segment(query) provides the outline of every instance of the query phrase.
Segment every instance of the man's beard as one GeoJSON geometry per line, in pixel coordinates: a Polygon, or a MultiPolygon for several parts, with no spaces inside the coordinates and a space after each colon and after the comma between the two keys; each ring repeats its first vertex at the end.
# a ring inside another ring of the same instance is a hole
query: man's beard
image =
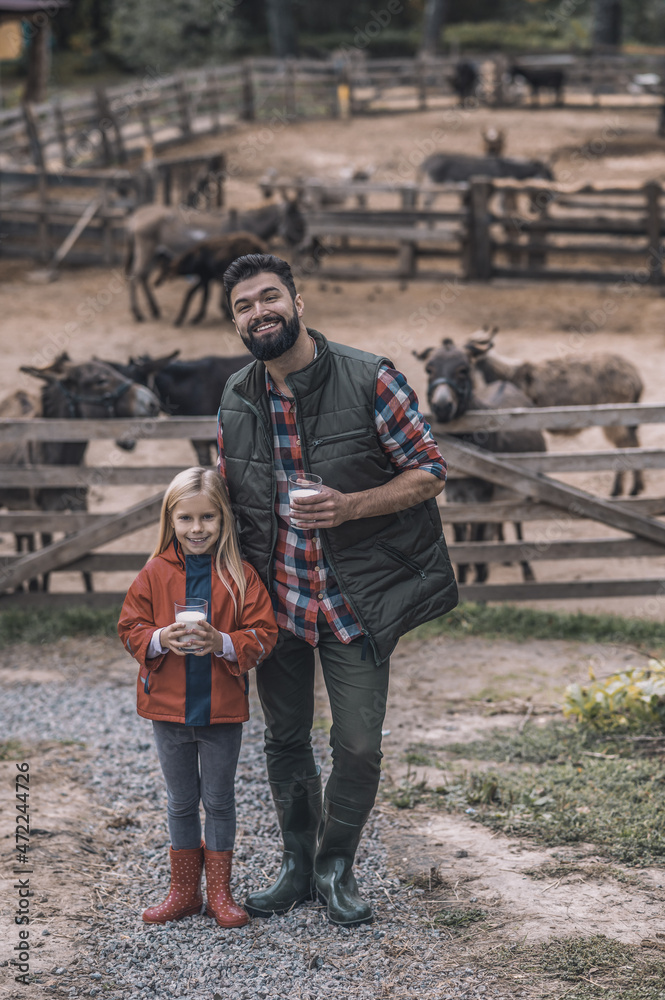
{"type": "Polygon", "coordinates": [[[268,361],[276,359],[293,347],[300,333],[300,320],[295,311],[290,320],[282,320],[277,330],[271,335],[254,336],[253,332],[249,331],[241,337],[245,345],[258,361],[268,361]]]}

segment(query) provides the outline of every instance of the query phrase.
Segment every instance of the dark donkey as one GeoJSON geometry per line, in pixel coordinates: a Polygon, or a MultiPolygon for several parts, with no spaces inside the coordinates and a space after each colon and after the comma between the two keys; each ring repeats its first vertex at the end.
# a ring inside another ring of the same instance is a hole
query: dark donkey
{"type": "MultiPolygon", "coordinates": [[[[445,338],[440,348],[429,348],[414,356],[426,362],[428,381],[428,400],[433,415],[441,424],[446,424],[470,411],[532,406],[531,401],[515,386],[505,381],[475,388],[473,376],[473,357],[470,349],[457,347],[451,339],[445,338]]],[[[510,452],[541,452],[546,450],[544,435],[538,431],[510,431],[498,430],[456,434],[460,441],[471,443],[495,453],[510,452]]],[[[485,503],[495,499],[499,488],[484,480],[475,477],[449,481],[446,488],[448,501],[459,503],[485,503]]],[[[487,524],[479,523],[467,525],[454,523],[454,533],[456,542],[485,540],[489,533],[487,524]]],[[[484,583],[488,576],[487,564],[475,564],[475,582],[484,583]]],[[[529,562],[521,561],[522,574],[525,581],[535,579],[529,562]]],[[[459,583],[466,583],[468,565],[460,565],[458,569],[459,583]]],[[[514,523],[517,540],[522,541],[521,523],[514,523]]],[[[500,525],[498,531],[499,540],[504,537],[500,525]]]]}
{"type": "MultiPolygon", "coordinates": [[[[69,418],[89,420],[116,417],[154,417],[159,413],[160,405],[155,395],[146,387],[138,385],[109,366],[97,360],[75,365],[62,354],[51,366],[41,369],[25,366],[20,370],[45,381],[40,397],[33,397],[19,389],[0,403],[0,415],[30,419],[38,417],[49,419],[69,418]]],[[[56,487],[32,488],[0,488],[0,505],[12,510],[83,511],[87,509],[87,486],[81,485],[68,488],[56,487]]],[[[18,465],[37,464],[74,466],[82,464],[87,446],[87,441],[7,443],[0,448],[0,463],[18,465]]],[[[21,551],[25,540],[29,551],[35,551],[35,535],[17,535],[17,552],[21,551]]],[[[52,540],[52,533],[41,531],[41,544],[48,545],[52,540]]],[[[92,590],[91,574],[84,574],[86,591],[92,590]]],[[[48,574],[42,580],[42,589],[48,590],[48,574]]],[[[37,581],[31,581],[31,589],[37,589],[37,581]]]]}
{"type": "MultiPolygon", "coordinates": [[[[152,358],[148,355],[130,359],[128,364],[107,362],[123,375],[149,387],[159,399],[163,409],[173,416],[204,416],[217,414],[223,389],[228,378],[253,360],[250,354],[227,357],[210,356],[188,361],[175,360],[180,352],[176,350],[169,355],[159,358],[152,358]]],[[[210,464],[210,447],[214,442],[203,440],[193,440],[192,444],[196,451],[199,464],[205,466],[210,464]]]]}
{"type": "Polygon", "coordinates": [[[185,253],[202,240],[240,231],[247,232],[266,242],[277,236],[289,247],[296,248],[301,244],[306,234],[306,222],[296,199],[280,202],[241,212],[233,211],[219,214],[196,212],[192,210],[162,205],[150,204],[141,206],[127,219],[126,226],[128,242],[126,264],[129,288],[130,306],[136,320],[140,321],[144,318],[137,301],[137,290],[139,286],[143,288],[152,316],[157,319],[161,313],[149,285],[149,278],[154,269],[167,258],[185,253]]]}

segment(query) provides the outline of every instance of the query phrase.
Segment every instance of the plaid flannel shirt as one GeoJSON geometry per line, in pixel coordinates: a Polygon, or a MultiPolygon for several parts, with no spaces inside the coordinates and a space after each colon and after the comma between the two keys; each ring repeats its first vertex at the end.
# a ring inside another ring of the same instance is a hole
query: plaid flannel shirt
{"type": "MultiPolygon", "coordinates": [[[[272,423],[277,491],[275,506],[278,528],[272,587],[272,599],[277,623],[315,647],[318,641],[317,615],[322,612],[331,628],[342,642],[347,643],[362,634],[361,627],[343,596],[323,552],[318,530],[299,530],[291,526],[289,517],[288,478],[290,474],[304,472],[293,401],[277,388],[266,370],[266,383],[272,423]]],[[[401,373],[384,365],[379,369],[375,402],[375,424],[380,445],[397,470],[422,469],[445,481],[447,467],[428,425],[419,411],[417,397],[401,373]]],[[[220,474],[225,475],[223,439],[220,420],[218,434],[220,474]]]]}

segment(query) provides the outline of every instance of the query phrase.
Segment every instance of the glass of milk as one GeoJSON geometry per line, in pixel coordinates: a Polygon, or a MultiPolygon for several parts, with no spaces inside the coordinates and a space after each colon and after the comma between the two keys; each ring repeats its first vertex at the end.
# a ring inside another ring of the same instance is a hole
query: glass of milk
{"type": "Polygon", "coordinates": [[[302,530],[308,530],[303,527],[299,526],[296,518],[296,513],[291,506],[293,499],[303,498],[321,493],[323,488],[322,479],[320,476],[306,473],[295,473],[288,476],[288,490],[291,515],[291,525],[302,530]]]}
{"type": "Polygon", "coordinates": [[[194,599],[185,601],[185,603],[175,603],[174,606],[176,623],[191,626],[184,634],[180,641],[193,649],[197,648],[201,641],[200,637],[195,636],[187,640],[186,637],[190,635],[197,622],[207,620],[208,601],[204,599],[194,599]]]}

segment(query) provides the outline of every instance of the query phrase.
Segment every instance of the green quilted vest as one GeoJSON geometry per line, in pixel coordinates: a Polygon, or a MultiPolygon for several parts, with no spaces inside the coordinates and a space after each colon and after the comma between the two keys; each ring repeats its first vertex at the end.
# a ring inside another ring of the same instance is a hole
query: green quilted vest
{"type": "MultiPolygon", "coordinates": [[[[389,656],[401,634],[449,611],[457,605],[457,587],[445,542],[436,500],[432,499],[394,514],[354,520],[320,532],[324,553],[341,590],[371,644],[377,663],[389,656]]],[[[325,340],[319,332],[310,329],[319,353],[305,368],[285,378],[293,397],[305,471],[321,476],[323,483],[341,492],[355,492],[382,486],[398,474],[381,448],[374,423],[374,407],[378,369],[390,360],[325,340]]],[[[220,407],[228,488],[245,557],[256,569],[271,592],[273,554],[277,537],[277,521],[274,511],[276,492],[272,428],[263,362],[256,361],[227,380],[220,407]]]]}

